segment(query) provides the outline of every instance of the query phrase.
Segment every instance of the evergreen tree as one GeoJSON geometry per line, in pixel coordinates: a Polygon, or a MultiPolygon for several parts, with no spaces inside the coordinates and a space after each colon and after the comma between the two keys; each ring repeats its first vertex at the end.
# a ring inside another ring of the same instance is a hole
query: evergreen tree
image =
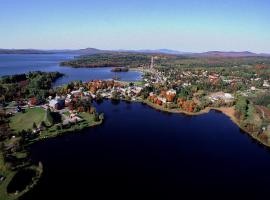
{"type": "Polygon", "coordinates": [[[247,116],[248,104],[248,100],[244,97],[239,97],[236,103],[235,107],[236,111],[241,119],[244,120],[245,120],[247,116]]]}
{"type": "Polygon", "coordinates": [[[37,126],[35,122],[33,124],[33,129],[37,129],[37,126]]]}
{"type": "Polygon", "coordinates": [[[44,121],[48,123],[48,125],[52,126],[54,124],[54,120],[50,109],[47,109],[45,115],[45,120],[44,121]]]}

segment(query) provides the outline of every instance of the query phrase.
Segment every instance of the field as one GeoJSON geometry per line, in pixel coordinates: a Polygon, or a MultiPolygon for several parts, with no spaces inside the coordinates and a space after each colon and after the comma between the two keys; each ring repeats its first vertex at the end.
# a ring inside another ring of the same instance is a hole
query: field
{"type": "Polygon", "coordinates": [[[45,110],[41,108],[29,108],[31,109],[26,109],[24,113],[23,112],[15,114],[10,120],[10,126],[15,132],[19,132],[23,130],[33,129],[33,124],[35,121],[36,125],[38,125],[44,120],[45,114],[45,110]]]}

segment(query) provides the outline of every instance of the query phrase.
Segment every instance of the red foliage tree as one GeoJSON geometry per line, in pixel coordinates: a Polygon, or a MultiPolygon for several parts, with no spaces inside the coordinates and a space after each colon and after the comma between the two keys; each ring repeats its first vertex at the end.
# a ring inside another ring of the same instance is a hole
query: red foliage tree
{"type": "Polygon", "coordinates": [[[38,102],[36,98],[35,97],[31,97],[33,98],[30,98],[30,104],[33,105],[37,105],[38,102]]]}

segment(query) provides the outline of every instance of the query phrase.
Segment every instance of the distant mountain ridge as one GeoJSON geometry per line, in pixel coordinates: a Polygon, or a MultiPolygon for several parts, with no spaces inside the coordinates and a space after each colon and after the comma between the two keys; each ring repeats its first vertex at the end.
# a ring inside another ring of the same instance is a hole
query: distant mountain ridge
{"type": "Polygon", "coordinates": [[[55,50],[50,50],[28,49],[0,49],[0,54],[52,54],[61,53],[66,54],[64,53],[83,55],[87,55],[105,53],[138,53],[159,54],[180,55],[184,55],[194,57],[252,57],[261,56],[266,57],[270,56],[270,54],[265,54],[263,53],[259,54],[247,51],[239,51],[241,52],[233,51],[211,51],[199,53],[185,52],[175,50],[167,49],[159,49],[153,50],[149,49],[141,50],[104,50],[93,48],[84,48],[86,49],[81,49],[75,50],[71,49],[55,50]]]}
{"type": "Polygon", "coordinates": [[[0,49],[0,54],[50,54],[52,53],[46,50],[29,49],[28,49],[0,49]]]}
{"type": "Polygon", "coordinates": [[[30,49],[0,49],[0,54],[53,54],[62,53],[79,54],[95,54],[104,52],[108,52],[106,51],[93,48],[85,48],[87,49],[72,50],[72,49],[54,50],[48,50],[30,49]]]}
{"type": "Polygon", "coordinates": [[[174,50],[168,49],[158,49],[154,50],[148,49],[143,49],[141,50],[119,50],[117,51],[123,52],[127,52],[142,53],[147,53],[162,54],[169,54],[176,55],[189,54],[191,53],[174,50]]]}
{"type": "MultiPolygon", "coordinates": [[[[252,57],[261,56],[264,54],[257,54],[252,52],[246,51],[241,52],[229,51],[228,52],[222,51],[208,51],[210,52],[196,53],[191,55],[202,57],[252,57]]],[[[266,53],[265,55],[267,55],[266,53]]]]}

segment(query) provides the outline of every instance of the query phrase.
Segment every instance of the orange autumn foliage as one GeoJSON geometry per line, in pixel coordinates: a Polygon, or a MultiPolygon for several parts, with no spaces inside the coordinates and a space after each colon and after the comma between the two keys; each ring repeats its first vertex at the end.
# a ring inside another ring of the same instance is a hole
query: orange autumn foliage
{"type": "Polygon", "coordinates": [[[182,108],[184,103],[185,103],[185,99],[181,98],[179,98],[178,97],[177,102],[180,108],[182,108]]]}
{"type": "Polygon", "coordinates": [[[173,102],[176,95],[177,94],[169,94],[167,95],[166,93],[166,100],[169,102],[173,102]]]}
{"type": "Polygon", "coordinates": [[[193,112],[196,105],[194,101],[190,100],[187,101],[182,98],[178,98],[177,101],[177,102],[179,106],[179,107],[188,112],[193,112]]]}
{"type": "Polygon", "coordinates": [[[183,109],[189,112],[193,112],[196,104],[192,101],[190,99],[189,101],[185,101],[183,105],[183,109]]]}

